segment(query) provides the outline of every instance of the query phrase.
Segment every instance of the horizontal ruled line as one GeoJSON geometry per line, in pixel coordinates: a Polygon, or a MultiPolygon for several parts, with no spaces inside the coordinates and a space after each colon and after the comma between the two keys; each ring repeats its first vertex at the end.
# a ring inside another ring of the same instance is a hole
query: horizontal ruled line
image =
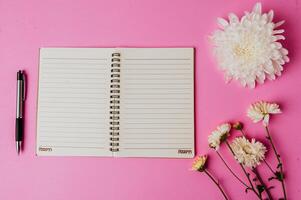
{"type": "MultiPolygon", "coordinates": [[[[62,84],[83,85],[88,85],[101,84],[105,84],[106,82],[102,80],[100,81],[88,82],[86,81],[82,82],[78,82],[78,80],[76,79],[71,80],[73,81],[70,80],[64,80],[66,79],[58,80],[56,78],[56,81],[41,81],[40,84],[58,84],[58,83],[62,84]],[[75,82],[74,82],[75,80],[77,81],[75,82]]],[[[88,78],[87,80],[89,80],[88,78]]]]}
{"type": "Polygon", "coordinates": [[[166,103],[158,102],[139,102],[135,103],[134,101],[134,103],[130,102],[126,102],[128,103],[125,103],[125,105],[191,105],[191,104],[190,102],[186,103],[179,103],[175,102],[177,103],[173,102],[166,103]]]}
{"type": "Polygon", "coordinates": [[[152,134],[156,135],[158,134],[161,135],[165,135],[163,134],[168,135],[186,135],[191,133],[179,133],[171,132],[173,133],[167,132],[169,133],[164,132],[166,133],[162,132],[150,132],[138,133],[128,132],[123,133],[126,135],[149,135],[147,134],[152,135],[152,134]]]}
{"type": "Polygon", "coordinates": [[[143,73],[139,72],[135,73],[134,72],[126,73],[126,71],[124,75],[148,75],[146,76],[153,75],[167,75],[165,74],[170,75],[187,75],[192,73],[187,73],[179,72],[181,73],[175,72],[168,72],[152,73],[143,73]]]}
{"type": "MultiPolygon", "coordinates": [[[[100,68],[99,66],[107,65],[108,64],[92,63],[73,63],[71,64],[76,64],[71,66],[65,67],[65,66],[63,67],[61,66],[67,63],[44,63],[47,64],[54,64],[51,67],[44,67],[43,70],[51,70],[55,71],[68,70],[70,71],[75,70],[94,70],[92,71],[96,70],[105,71],[105,70],[109,71],[109,69],[105,68],[100,68]],[[57,64],[58,65],[54,65],[55,64],[57,64]],[[97,66],[99,67],[96,67],[97,66]]],[[[69,65],[71,65],[70,63],[69,65]]]]}
{"type": "Polygon", "coordinates": [[[170,115],[173,114],[171,115],[178,114],[192,114],[189,112],[173,112],[167,113],[153,112],[130,112],[128,111],[123,113],[130,114],[142,114],[140,115],[147,114],[156,114],[154,115],[166,114],[170,115]]]}
{"type": "MultiPolygon", "coordinates": [[[[87,97],[77,96],[71,96],[73,97],[67,96],[43,96],[48,99],[49,98],[58,99],[62,99],[60,98],[65,99],[83,99],[87,100],[87,97]]],[[[91,97],[93,101],[94,100],[108,100],[107,98],[91,97]]]]}
{"type": "Polygon", "coordinates": [[[87,90],[94,90],[94,92],[89,92],[89,94],[95,94],[99,94],[99,92],[106,91],[106,89],[109,93],[109,88],[105,88],[89,87],[72,87],[67,85],[63,87],[61,86],[43,86],[43,88],[54,89],[58,89],[54,91],[49,91],[48,89],[47,93],[57,93],[55,92],[59,93],[62,92],[66,93],[67,92],[71,93],[72,92],[76,92],[73,90],[85,90],[80,92],[86,92],[84,93],[88,94],[86,91],[87,90]],[[66,90],[68,91],[63,91],[66,90]],[[59,90],[60,89],[62,90],[59,90]]]}
{"type": "Polygon", "coordinates": [[[121,144],[130,145],[155,145],[159,144],[160,146],[160,144],[169,145],[179,144],[184,145],[188,145],[192,143],[175,142],[174,143],[170,142],[164,142],[148,143],[144,143],[136,142],[138,143],[134,142],[125,142],[121,144]]]}
{"type": "Polygon", "coordinates": [[[126,138],[122,138],[121,141],[128,140],[142,140],[140,139],[145,140],[145,139],[150,140],[180,140],[178,139],[184,140],[182,139],[187,140],[185,139],[189,140],[187,139],[191,140],[193,138],[189,137],[170,137],[166,138],[158,137],[155,138],[151,137],[137,137],[133,138],[125,137],[126,138]]]}
{"type": "Polygon", "coordinates": [[[125,122],[125,124],[191,124],[192,126],[192,123],[190,122],[184,123],[186,122],[170,122],[172,123],[166,122],[125,122]]]}
{"type": "Polygon", "coordinates": [[[70,106],[70,104],[83,105],[101,105],[110,104],[108,103],[99,102],[95,103],[97,102],[93,103],[88,102],[76,101],[40,101],[39,104],[47,103],[48,104],[64,104],[64,106],[65,106],[67,102],[70,106]]]}
{"type": "Polygon", "coordinates": [[[41,130],[40,132],[46,133],[50,135],[74,135],[74,136],[77,135],[86,135],[84,136],[91,135],[98,135],[96,136],[103,135],[108,136],[108,135],[107,131],[106,133],[98,132],[96,132],[100,130],[90,131],[82,131],[84,130],[78,131],[77,129],[77,132],[72,131],[60,130],[58,131],[54,130],[56,131],[50,130],[41,130]],[[54,133],[55,131],[55,134],[54,133]]]}
{"type": "Polygon", "coordinates": [[[158,119],[171,119],[169,120],[176,119],[190,119],[190,117],[177,117],[179,118],[172,117],[168,117],[170,116],[166,117],[156,117],[158,116],[154,117],[146,117],[141,116],[137,117],[127,117],[127,119],[134,119],[138,120],[143,119],[149,119],[153,120],[158,119]]]}
{"type": "Polygon", "coordinates": [[[100,142],[96,142],[82,141],[70,141],[54,140],[40,140],[41,143],[65,143],[69,144],[67,143],[71,144],[69,143],[74,144],[104,144],[100,142]]]}
{"type": "Polygon", "coordinates": [[[99,137],[93,136],[94,137],[90,136],[68,136],[62,135],[64,136],[60,135],[56,134],[57,135],[43,135],[39,137],[42,138],[50,138],[54,137],[61,138],[91,138],[100,139],[107,138],[109,137],[105,137],[103,136],[101,137],[97,136],[99,137]]]}
{"type": "MultiPolygon", "coordinates": [[[[152,95],[157,94],[162,95],[177,94],[192,94],[189,92],[168,92],[170,93],[162,92],[151,92],[153,93],[149,92],[145,93],[139,92],[127,92],[128,95],[152,95]]],[[[160,98],[162,97],[157,97],[160,98]]]]}
{"type": "MultiPolygon", "coordinates": [[[[71,62],[73,63],[67,62],[62,63],[58,62],[46,62],[48,63],[43,62],[43,63],[40,64],[43,65],[50,65],[52,69],[54,65],[55,66],[70,65],[72,65],[72,67],[75,66],[82,66],[80,67],[84,66],[104,66],[108,65],[109,67],[109,64],[107,63],[85,63],[81,62],[77,63],[71,62]]],[[[45,66],[41,68],[44,69],[46,68],[47,70],[48,68],[47,69],[45,66]]],[[[100,68],[96,68],[94,69],[98,69],[100,68]]],[[[90,67],[88,68],[91,69],[90,67]]]]}
{"type": "MultiPolygon", "coordinates": [[[[107,75],[104,73],[100,73],[84,72],[75,72],[70,70],[70,71],[63,72],[59,72],[61,76],[62,74],[66,75],[64,74],[71,75],[99,75],[97,76],[102,75],[107,75]]],[[[58,72],[51,71],[51,72],[49,71],[44,73],[51,74],[57,74],[58,72]]],[[[75,77],[74,79],[76,79],[75,77]]]]}
{"type": "Polygon", "coordinates": [[[190,98],[186,97],[168,97],[162,98],[162,96],[158,97],[143,97],[145,98],[139,97],[127,97],[123,98],[126,100],[127,99],[144,99],[142,100],[147,99],[145,100],[150,99],[156,99],[160,100],[164,99],[165,100],[169,99],[176,100],[181,99],[190,100],[190,98]]]}
{"type": "Polygon", "coordinates": [[[85,149],[104,149],[104,147],[89,147],[75,146],[64,146],[50,145],[52,146],[45,145],[40,146],[43,148],[44,147],[49,148],[47,147],[54,148],[77,148],[82,149],[80,148],[85,149]]]}
{"type": "MultiPolygon", "coordinates": [[[[103,112],[101,114],[99,111],[91,112],[86,111],[88,112],[82,111],[81,112],[78,110],[71,111],[67,112],[69,111],[65,111],[57,110],[59,111],[49,110],[39,109],[39,111],[50,113],[59,113],[74,114],[80,113],[89,114],[97,114],[101,115],[108,114],[103,112]]],[[[89,111],[91,111],[90,109],[89,111]]]]}
{"type": "Polygon", "coordinates": [[[99,123],[99,121],[97,122],[91,122],[83,121],[85,122],[81,121],[68,121],[70,122],[66,121],[53,121],[45,120],[41,120],[38,122],[42,123],[46,124],[44,123],[59,124],[76,124],[80,123],[91,124],[95,124],[99,123]]]}
{"type": "Polygon", "coordinates": [[[147,128],[149,127],[145,127],[139,128],[134,127],[130,128],[124,128],[129,130],[133,130],[138,129],[136,130],[145,129],[158,130],[165,129],[169,129],[167,130],[174,129],[180,129],[187,130],[191,130],[191,128],[186,128],[178,127],[180,128],[170,127],[162,127],[158,128],[154,127],[147,128]]]}
{"type": "Polygon", "coordinates": [[[43,57],[42,60],[71,60],[69,59],[74,60],[109,60],[106,58],[94,58],[78,57],[43,57]]]}
{"type": "Polygon", "coordinates": [[[133,85],[137,86],[142,85],[159,85],[163,86],[167,85],[180,86],[189,85],[193,85],[190,83],[177,83],[179,82],[175,83],[156,83],[158,82],[154,83],[140,83],[142,82],[136,83],[128,83],[130,82],[126,83],[126,85],[133,85]]]}
{"type": "Polygon", "coordinates": [[[177,109],[181,110],[185,109],[189,110],[191,108],[187,108],[183,107],[182,108],[178,107],[171,108],[165,107],[158,108],[154,107],[153,108],[149,107],[137,107],[139,108],[135,107],[125,107],[126,109],[137,110],[141,109],[142,110],[146,110],[153,109],[158,110],[156,109],[165,110],[179,110],[177,109]]]}
{"type": "Polygon", "coordinates": [[[123,65],[127,65],[125,66],[130,67],[132,65],[142,65],[140,66],[147,65],[153,65],[151,66],[158,65],[156,66],[164,65],[169,66],[167,65],[177,66],[175,65],[187,66],[192,64],[190,63],[123,63],[123,65]]]}
{"type": "Polygon", "coordinates": [[[179,87],[181,88],[177,87],[164,87],[164,84],[160,85],[163,87],[139,87],[139,84],[138,86],[137,84],[138,87],[125,87],[125,89],[130,90],[145,90],[143,91],[152,90],[162,90],[166,91],[167,94],[169,90],[173,91],[175,90],[182,91],[180,90],[185,91],[187,91],[187,89],[191,89],[191,87],[179,87]]]}
{"type": "Polygon", "coordinates": [[[41,125],[41,123],[39,127],[44,128],[54,128],[55,130],[58,129],[66,129],[77,128],[75,129],[80,128],[80,129],[83,128],[93,128],[95,130],[105,130],[108,128],[104,128],[95,126],[94,127],[88,126],[70,126],[72,125],[68,126],[57,126],[53,127],[52,125],[41,125]]]}
{"type": "Polygon", "coordinates": [[[54,115],[56,116],[42,115],[40,114],[38,115],[44,119],[76,119],[74,118],[79,119],[91,119],[100,120],[104,120],[107,118],[101,117],[86,117],[88,116],[81,117],[83,118],[76,116],[78,117],[74,117],[74,115],[70,116],[60,116],[54,115]]]}
{"type": "Polygon", "coordinates": [[[135,77],[135,79],[124,80],[128,82],[130,81],[143,80],[143,81],[152,80],[161,80],[165,81],[172,80],[180,81],[185,80],[192,80],[192,78],[188,78],[180,77],[182,78],[176,77],[153,77],[149,78],[145,77],[146,78],[139,77],[135,77]]]}
{"type": "Polygon", "coordinates": [[[162,70],[177,71],[188,71],[192,69],[188,68],[181,69],[177,68],[170,68],[172,67],[164,68],[160,67],[160,68],[156,68],[150,67],[152,68],[138,67],[128,67],[121,70],[124,72],[130,71],[128,72],[135,71],[158,71],[160,69],[160,71],[162,70]]]}
{"type": "MultiPolygon", "coordinates": [[[[87,70],[87,67],[76,68],[72,67],[71,69],[69,66],[69,69],[61,67],[55,66],[50,67],[52,68],[47,68],[41,69],[45,72],[50,71],[55,71],[59,73],[61,73],[61,71],[65,71],[64,70],[69,72],[72,71],[70,72],[74,71],[78,71],[81,70],[79,71],[88,70],[92,70],[96,72],[101,71],[101,72],[105,71],[109,71],[108,69],[104,68],[93,68],[89,67],[87,70]]],[[[84,63],[83,65],[85,65],[84,63]]]]}
{"type": "Polygon", "coordinates": [[[192,60],[189,58],[124,58],[124,60],[192,60]]]}
{"type": "MultiPolygon", "coordinates": [[[[56,77],[52,77],[52,79],[59,80],[67,81],[82,80],[102,80],[99,78],[94,78],[90,77],[92,78],[75,77],[71,76],[73,77],[58,76],[54,76],[56,77]]],[[[43,78],[47,79],[50,77],[48,76],[42,75],[43,78]]],[[[104,81],[103,83],[105,83],[104,81]]]]}
{"type": "Polygon", "coordinates": [[[161,149],[193,149],[191,148],[183,147],[171,148],[173,147],[167,148],[169,147],[161,148],[155,148],[157,147],[149,148],[142,148],[136,147],[138,148],[132,147],[128,148],[118,148],[121,149],[139,149],[143,150],[143,149],[147,150],[156,149],[160,150],[161,149]]]}

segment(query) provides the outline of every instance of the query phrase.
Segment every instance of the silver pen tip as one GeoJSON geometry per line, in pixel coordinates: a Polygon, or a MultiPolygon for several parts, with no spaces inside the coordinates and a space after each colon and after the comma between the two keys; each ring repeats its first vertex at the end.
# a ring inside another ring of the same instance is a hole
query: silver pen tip
{"type": "Polygon", "coordinates": [[[20,154],[21,148],[21,141],[17,141],[16,144],[16,149],[18,156],[20,154]]]}

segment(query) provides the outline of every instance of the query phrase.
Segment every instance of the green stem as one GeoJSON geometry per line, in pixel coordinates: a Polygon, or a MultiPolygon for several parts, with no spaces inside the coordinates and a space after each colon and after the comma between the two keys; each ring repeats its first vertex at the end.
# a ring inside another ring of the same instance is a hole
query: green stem
{"type": "Polygon", "coordinates": [[[247,184],[238,177],[228,165],[224,159],[223,158],[221,154],[217,151],[216,152],[220,158],[227,168],[235,178],[245,186],[245,187],[250,188],[247,184]]]}
{"type": "Polygon", "coordinates": [[[280,156],[277,151],[275,146],[273,142],[273,140],[269,131],[268,126],[265,126],[266,134],[267,132],[267,137],[271,145],[278,162],[278,165],[280,169],[280,171],[282,178],[281,180],[277,179],[281,182],[284,198],[284,200],[287,200],[287,196],[285,186],[284,180],[283,165],[281,161],[280,156]]]}
{"type": "Polygon", "coordinates": [[[263,181],[263,180],[260,175],[256,168],[253,168],[252,170],[256,176],[261,185],[262,185],[268,196],[269,200],[273,200],[273,198],[269,190],[266,185],[263,181]]]}
{"type": "Polygon", "coordinates": [[[229,200],[227,196],[222,188],[218,182],[211,174],[208,170],[205,169],[204,171],[208,176],[215,184],[219,189],[224,197],[226,199],[224,200],[229,200]]]}
{"type": "MultiPolygon", "coordinates": [[[[252,188],[248,187],[249,188],[256,194],[256,196],[261,200],[262,200],[262,198],[259,193],[257,193],[256,189],[255,189],[253,184],[250,178],[250,174],[246,172],[245,168],[244,167],[240,162],[239,164],[247,178],[251,187],[252,188]]],[[[235,154],[227,140],[225,141],[229,149],[234,157],[235,157],[235,154]]]]}
{"type": "Polygon", "coordinates": [[[242,128],[241,130],[240,130],[243,136],[246,137],[246,135],[244,131],[243,130],[242,128]]]}
{"type": "Polygon", "coordinates": [[[275,173],[275,172],[270,165],[271,164],[267,164],[269,163],[265,160],[267,159],[263,159],[264,162],[269,169],[274,175],[275,173]]]}

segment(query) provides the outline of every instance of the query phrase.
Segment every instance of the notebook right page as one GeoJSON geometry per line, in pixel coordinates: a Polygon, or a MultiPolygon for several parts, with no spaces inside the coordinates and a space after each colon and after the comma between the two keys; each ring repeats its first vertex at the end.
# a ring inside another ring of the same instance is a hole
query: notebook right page
{"type": "Polygon", "coordinates": [[[120,116],[120,125],[119,152],[115,155],[123,157],[166,157],[189,158],[194,156],[194,48],[127,48],[125,49],[120,49],[121,55],[121,73],[120,116]]]}

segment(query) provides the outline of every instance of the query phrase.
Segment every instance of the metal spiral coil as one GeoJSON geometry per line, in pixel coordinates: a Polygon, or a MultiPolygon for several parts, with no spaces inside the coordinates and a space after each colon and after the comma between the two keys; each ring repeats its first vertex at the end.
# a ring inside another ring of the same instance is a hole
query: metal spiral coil
{"type": "Polygon", "coordinates": [[[120,105],[120,68],[121,54],[119,53],[112,53],[111,64],[111,73],[110,78],[111,76],[110,95],[110,146],[110,151],[114,152],[118,152],[119,150],[119,133],[120,105]]]}

